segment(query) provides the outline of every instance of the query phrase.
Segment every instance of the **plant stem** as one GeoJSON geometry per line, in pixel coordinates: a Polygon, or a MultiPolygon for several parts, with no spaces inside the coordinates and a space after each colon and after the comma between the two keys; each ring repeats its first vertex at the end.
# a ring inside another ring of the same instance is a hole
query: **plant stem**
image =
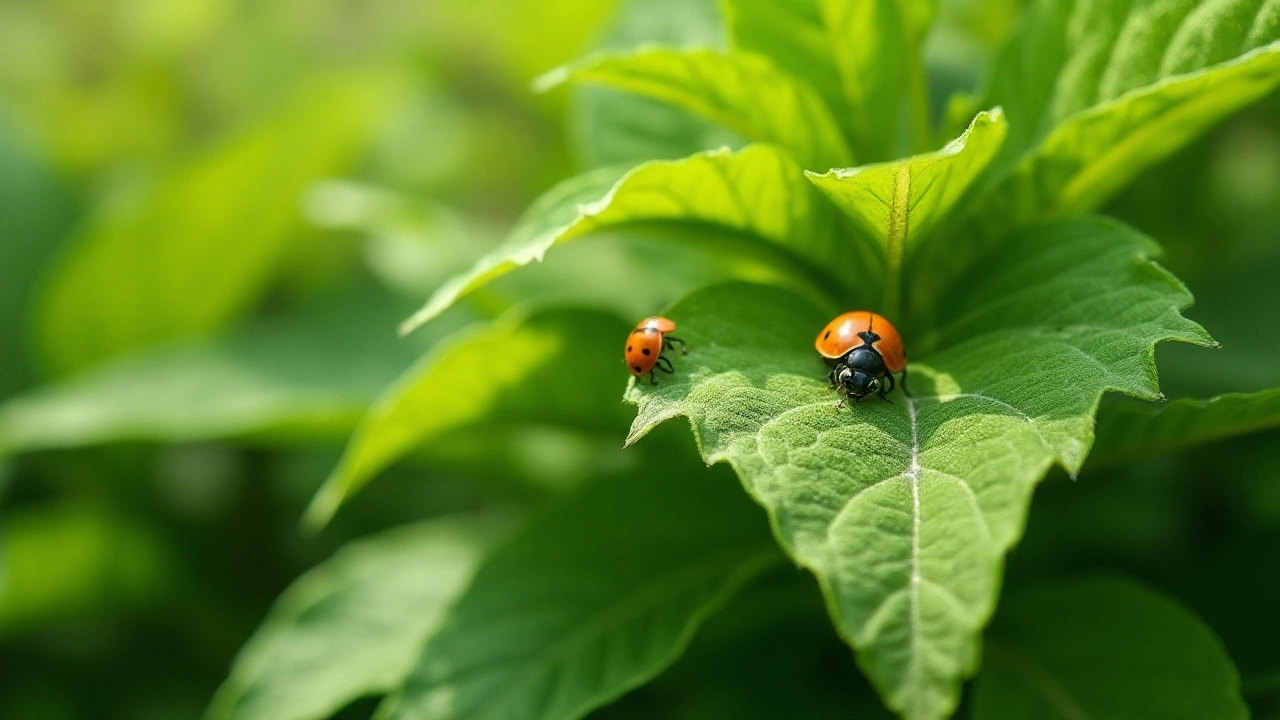
{"type": "Polygon", "coordinates": [[[894,177],[885,250],[885,263],[882,308],[881,312],[893,322],[901,322],[901,296],[903,263],[908,232],[908,224],[911,181],[910,163],[904,161],[894,177]]]}

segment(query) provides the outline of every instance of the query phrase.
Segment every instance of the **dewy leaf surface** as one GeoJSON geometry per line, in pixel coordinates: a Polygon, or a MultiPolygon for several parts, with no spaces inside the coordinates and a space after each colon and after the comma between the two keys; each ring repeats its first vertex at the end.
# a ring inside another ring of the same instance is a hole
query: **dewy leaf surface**
{"type": "Polygon", "coordinates": [[[305,94],[284,112],[211,153],[174,171],[143,199],[129,207],[104,210],[89,220],[44,280],[36,313],[37,349],[50,370],[72,373],[105,358],[169,339],[221,329],[260,298],[288,253],[300,219],[299,198],[310,184],[347,166],[363,144],[390,93],[379,83],[330,80],[328,85],[305,94]]]}
{"type": "Polygon", "coordinates": [[[720,607],[745,580],[780,558],[761,513],[744,497],[726,473],[678,473],[681,463],[698,464],[690,451],[656,455],[641,473],[598,479],[490,556],[425,649],[398,698],[392,698],[378,715],[389,720],[466,718],[470,720],[567,720],[577,718],[651,678],[677,658],[703,620],[720,607]]]}
{"type": "Polygon", "coordinates": [[[805,168],[821,169],[848,165],[853,160],[840,129],[816,91],[797,78],[779,70],[767,57],[745,52],[726,53],[709,50],[681,50],[651,47],[628,53],[601,54],[552,71],[535,82],[538,87],[545,89],[567,81],[600,85],[632,92],[685,108],[731,130],[750,141],[774,143],[790,150],[805,168]]]}
{"type": "Polygon", "coordinates": [[[525,317],[517,311],[483,328],[459,334],[419,360],[388,387],[361,422],[338,465],[314,498],[306,518],[313,526],[326,523],[343,502],[387,466],[415,448],[453,431],[487,421],[566,426],[585,431],[611,429],[625,425],[625,409],[620,405],[607,412],[600,410],[600,398],[612,396],[627,370],[621,360],[621,345],[630,327],[614,315],[586,310],[547,310],[525,317]],[[558,383],[553,392],[543,383],[558,383]],[[615,367],[616,373],[600,372],[615,367]]]}
{"type": "Polygon", "coordinates": [[[1190,142],[1223,118],[1269,93],[1280,81],[1280,2],[1269,0],[1194,2],[1187,0],[1038,0],[996,59],[986,99],[988,105],[1004,105],[1012,129],[998,164],[1014,171],[990,195],[990,208],[983,214],[1001,227],[1029,219],[1094,209],[1144,169],[1190,142]]]}
{"type": "Polygon", "coordinates": [[[973,720],[1063,720],[1141,718],[1169,720],[1242,720],[1250,715],[1240,694],[1238,673],[1220,641],[1198,617],[1169,598],[1127,579],[1101,577],[1041,585],[1007,599],[992,629],[986,655],[974,691],[973,720]]]}
{"type": "Polygon", "coordinates": [[[755,258],[763,269],[834,294],[834,288],[856,286],[859,279],[870,276],[879,264],[875,256],[865,256],[857,243],[849,243],[848,230],[838,212],[804,177],[801,170],[785,151],[770,145],[752,145],[739,152],[711,151],[680,160],[648,162],[619,177],[616,171],[598,171],[566,181],[536,201],[502,245],[467,272],[442,285],[422,309],[403,323],[401,332],[409,332],[440,313],[459,298],[504,273],[542,258],[553,245],[603,230],[641,228],[673,234],[679,241],[704,243],[712,249],[742,258],[755,258]]]}
{"type": "Polygon", "coordinates": [[[1155,407],[1133,403],[1120,403],[1106,407],[1099,413],[1097,431],[1098,442],[1090,456],[1090,464],[1112,462],[1170,450],[1185,448],[1280,426],[1280,388],[1251,393],[1230,393],[1206,400],[1182,399],[1155,407]]]}
{"type": "Polygon", "coordinates": [[[782,69],[808,82],[819,92],[852,142],[852,149],[859,162],[883,161],[901,155],[898,133],[909,96],[914,103],[923,103],[923,87],[919,65],[919,46],[937,8],[937,0],[867,0],[860,2],[833,0],[725,0],[723,7],[732,47],[770,56],[782,69]]]}
{"type": "Polygon", "coordinates": [[[295,581],[280,597],[266,619],[238,655],[229,676],[212,702],[205,720],[315,720],[328,717],[362,695],[393,691],[403,681],[430,635],[440,626],[450,605],[463,593],[489,546],[496,542],[501,525],[488,518],[450,518],[397,528],[351,544],[295,581]]]}
{"type": "Polygon", "coordinates": [[[683,414],[691,420],[707,462],[728,462],[738,471],[747,489],[770,513],[779,538],[798,563],[813,570],[826,594],[837,628],[858,652],[859,662],[888,705],[910,720],[939,720],[955,710],[961,681],[977,669],[980,632],[995,604],[1003,555],[1020,536],[1032,489],[1053,463],[1078,471],[1092,440],[1093,414],[1101,393],[1110,389],[1149,399],[1158,397],[1152,344],[1169,339],[1208,344],[1206,333],[1177,312],[1192,300],[1182,285],[1146,258],[1154,244],[1128,227],[1100,219],[1084,218],[1038,226],[1012,236],[981,266],[981,283],[947,310],[945,322],[931,337],[906,337],[913,398],[895,391],[892,404],[872,399],[835,414],[824,365],[812,350],[813,336],[829,318],[786,291],[746,285],[720,286],[694,294],[670,310],[690,348],[677,375],[656,388],[633,385],[627,395],[640,406],[629,440],[633,442],[664,420],[683,414]]]}
{"type": "Polygon", "coordinates": [[[906,250],[919,243],[946,218],[999,150],[1007,129],[1007,124],[999,108],[977,115],[965,132],[940,150],[886,163],[833,170],[824,174],[807,173],[808,177],[869,237],[877,241],[881,248],[900,243],[906,250]]]}

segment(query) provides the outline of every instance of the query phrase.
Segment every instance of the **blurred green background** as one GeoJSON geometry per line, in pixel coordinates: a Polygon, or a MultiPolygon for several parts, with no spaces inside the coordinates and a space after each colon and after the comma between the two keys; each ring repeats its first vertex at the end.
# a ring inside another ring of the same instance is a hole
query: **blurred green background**
{"type": "MultiPolygon", "coordinates": [[[[503,279],[403,341],[394,327],[441,282],[493,246],[526,205],[551,184],[581,170],[735,142],[686,116],[598,91],[532,93],[531,79],[600,45],[721,42],[714,3],[605,2],[600,0],[270,0],[0,0],[0,402],[0,719],[199,717],[240,647],[285,585],[348,540],[412,520],[476,508],[531,508],[588,476],[638,463],[619,449],[627,411],[593,429],[494,423],[449,436],[386,472],[316,537],[299,532],[297,520],[377,393],[439,339],[523,302],[586,304],[633,318],[652,313],[724,270],[639,236],[569,245],[550,262],[503,279]],[[683,128],[688,145],[661,144],[645,128],[683,128]]],[[[1189,451],[1085,470],[1076,483],[1054,474],[1035,498],[1027,537],[1011,556],[1007,585],[1082,568],[1127,570],[1169,591],[1204,617],[1229,646],[1259,717],[1280,712],[1280,624],[1272,619],[1280,576],[1271,571],[1280,542],[1280,435],[1273,431],[1189,451]]],[[[1280,386],[1280,97],[1271,97],[1148,173],[1107,210],[1165,243],[1167,265],[1198,297],[1190,312],[1226,349],[1162,346],[1158,353],[1164,390],[1171,399],[1280,386]]],[[[833,634],[811,587],[787,574],[715,620],[672,671],[600,714],[610,717],[704,717],[706,709],[845,708],[867,692],[849,688],[853,658],[833,634]],[[768,676],[776,693],[757,698],[753,678],[768,676]]],[[[935,107],[975,85],[1021,3],[954,0],[928,46],[935,107]]],[[[671,473],[716,473],[687,452],[666,457],[671,473]]],[[[346,715],[367,718],[371,705],[357,704],[346,715]]],[[[681,427],[667,444],[690,448],[681,427]]]]}

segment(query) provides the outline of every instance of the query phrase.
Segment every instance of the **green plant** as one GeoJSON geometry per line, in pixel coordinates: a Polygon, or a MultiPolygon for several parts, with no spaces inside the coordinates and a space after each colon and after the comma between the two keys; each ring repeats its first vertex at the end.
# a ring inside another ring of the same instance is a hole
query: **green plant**
{"type": "MultiPolygon", "coordinates": [[[[469,249],[435,247],[424,279],[390,261],[372,262],[374,280],[315,281],[292,222],[294,199],[327,175],[348,171],[404,88],[361,78],[311,88],[268,123],[178,167],[143,201],[91,215],[40,281],[32,315],[36,356],[56,380],[0,405],[0,456],[114,443],[227,440],[257,459],[297,442],[348,441],[302,518],[307,531],[331,530],[376,477],[403,462],[431,471],[385,504],[397,506],[456,472],[475,495],[424,502],[426,518],[357,539],[294,581],[243,648],[206,711],[209,720],[301,720],[358,714],[373,696],[381,718],[773,717],[1028,718],[1242,718],[1268,709],[1280,668],[1266,650],[1233,657],[1195,611],[1121,572],[1073,578],[1103,545],[1127,568],[1173,519],[1174,473],[1062,484],[1050,511],[1031,507],[1041,481],[1280,426],[1276,388],[1160,404],[1155,347],[1189,346],[1183,379],[1221,373],[1210,332],[1186,316],[1192,293],[1155,260],[1162,248],[1148,233],[1100,211],[1140,175],[1280,86],[1280,1],[1031,0],[990,61],[981,90],[949,96],[924,47],[943,4],[938,0],[722,0],[631,0],[602,50],[540,76],[539,93],[571,86],[570,133],[585,171],[546,191],[471,269],[442,281],[442,266],[469,249]],[[812,336],[839,311],[869,307],[893,319],[907,340],[911,390],[836,412],[812,336]],[[617,352],[637,312],[672,316],[690,350],[659,385],[626,380],[617,352]],[[306,286],[279,316],[237,323],[282,279],[306,286]],[[437,288],[415,313],[395,293],[406,285],[437,288]],[[398,344],[380,323],[405,316],[398,344]],[[256,187],[219,203],[217,188],[256,187]],[[1236,668],[1253,671],[1246,694],[1236,668]]],[[[11,523],[3,557],[16,577],[31,577],[56,533],[34,520],[11,523]]],[[[394,237],[402,208],[366,187],[325,186],[367,212],[343,228],[394,237]]],[[[110,599],[145,597],[172,562],[148,532],[128,535],[148,560],[110,599]]],[[[48,611],[41,594],[1,588],[0,631],[48,611]]],[[[1238,563],[1267,563],[1266,542],[1251,556],[1248,526],[1230,547],[1238,563]]],[[[1255,487],[1240,492],[1266,528],[1275,499],[1255,487]]],[[[92,537],[120,535],[114,513],[92,514],[92,537]]],[[[1271,468],[1261,450],[1231,467],[1271,468]]],[[[111,457],[133,473],[142,461],[111,457]]]]}
{"type": "MultiPolygon", "coordinates": [[[[996,59],[983,96],[953,105],[986,107],[943,149],[926,153],[937,135],[926,100],[921,43],[935,8],[931,3],[731,2],[724,3],[731,50],[650,48],[600,54],[543,77],[541,88],[572,81],[614,88],[672,104],[734,131],[749,145],[575,178],[534,204],[505,244],[437,292],[402,328],[408,333],[500,274],[542,257],[561,242],[604,231],[640,229],[733,258],[756,283],[698,288],[669,309],[692,348],[678,375],[656,388],[633,382],[625,396],[639,407],[628,444],[675,416],[688,417],[705,461],[732,465],[749,495],[765,508],[782,550],[817,577],[835,625],[887,706],[911,720],[949,717],[958,704],[961,682],[982,668],[981,632],[995,609],[1004,557],[1022,533],[1032,490],[1054,464],[1077,474],[1093,445],[1096,408],[1106,390],[1158,400],[1153,346],[1164,339],[1213,346],[1206,331],[1178,314],[1192,299],[1180,282],[1152,261],[1158,245],[1123,223],[1089,214],[1143,169],[1280,83],[1280,28],[1274,3],[1247,12],[1228,4],[1035,2],[996,59]],[[908,340],[914,393],[835,414],[810,337],[835,311],[874,307],[899,322],[908,340]]],[[[739,579],[758,551],[743,547],[734,562],[689,567],[699,543],[616,556],[612,565],[570,551],[580,543],[609,543],[603,528],[573,533],[573,503],[556,522],[489,561],[389,705],[389,717],[573,717],[653,674],[656,660],[622,649],[643,646],[669,659],[683,641],[664,629],[695,624],[739,579]],[[564,583],[628,582],[606,601],[546,584],[545,571],[564,583]],[[527,580],[518,556],[537,545],[554,558],[527,580]],[[672,575],[634,578],[619,569],[647,562],[672,575]],[[586,602],[611,621],[590,623],[586,602]]],[[[450,364],[442,357],[382,406],[312,510],[319,520],[426,428],[404,412],[422,412],[450,364]]],[[[1242,717],[1232,669],[1212,641],[1172,647],[1206,664],[1196,681],[1164,687],[1160,676],[1134,677],[1129,696],[1159,696],[1150,717],[1242,717]]],[[[1090,691],[1088,675],[1063,679],[1081,695],[1063,706],[1032,678],[999,671],[999,654],[980,686],[974,717],[1045,717],[1008,710],[1024,696],[1064,717],[1121,712],[1126,696],[1090,691]]],[[[492,394],[539,375],[544,337],[501,328],[489,350],[475,338],[476,357],[529,358],[530,363],[487,386],[492,394]]],[[[1164,639],[1202,632],[1186,614],[1136,608],[1161,601],[1124,588],[1136,605],[1126,627],[1164,639]]],[[[1085,585],[1037,596],[1048,614],[1108,600],[1102,585],[1085,585]]],[[[668,540],[717,511],[694,512],[672,507],[646,520],[668,540]]],[[[1145,657],[1161,648],[1083,623],[1074,632],[1145,657]]],[[[657,480],[640,492],[665,497],[657,480]]]]}

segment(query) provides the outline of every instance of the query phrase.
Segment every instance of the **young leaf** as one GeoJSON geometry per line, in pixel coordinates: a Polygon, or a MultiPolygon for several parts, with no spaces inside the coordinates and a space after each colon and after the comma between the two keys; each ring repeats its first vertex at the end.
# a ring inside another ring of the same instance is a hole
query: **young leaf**
{"type": "Polygon", "coordinates": [[[277,600],[269,615],[238,655],[228,677],[212,701],[205,720],[315,720],[326,718],[360,696],[390,692],[402,682],[428,638],[440,626],[450,605],[462,594],[489,546],[496,542],[502,524],[479,518],[451,518],[397,528],[351,544],[298,579],[277,600]]]}
{"type": "Polygon", "coordinates": [[[1250,714],[1239,692],[1239,677],[1221,643],[1199,618],[1172,600],[1130,580],[1102,577],[1047,584],[1016,595],[1004,603],[993,627],[982,667],[974,689],[973,720],[1077,720],[1081,718],[1160,718],[1168,720],[1242,720],[1250,714]]]}
{"type": "Polygon", "coordinates": [[[1188,143],[1224,117],[1266,95],[1280,83],[1280,31],[1274,2],[1256,3],[1117,0],[1113,2],[1038,0],[996,60],[986,103],[1003,105],[1010,118],[1011,132],[998,164],[1017,168],[989,197],[991,206],[982,216],[1004,228],[1023,220],[1085,211],[1095,208],[1147,167],[1188,143]]]}
{"type": "Polygon", "coordinates": [[[834,170],[822,175],[806,173],[809,178],[833,200],[865,235],[876,241],[885,259],[885,298],[881,308],[892,317],[898,317],[900,277],[906,255],[944,221],[1000,148],[1007,126],[999,108],[977,115],[965,132],[939,151],[881,164],[834,170]]]}
{"type": "Polygon", "coordinates": [[[285,112],[207,156],[182,167],[156,186],[155,191],[133,207],[102,212],[90,219],[45,280],[37,310],[37,349],[50,368],[62,374],[84,368],[102,359],[167,339],[220,329],[257,300],[288,253],[298,219],[298,199],[309,184],[344,167],[355,156],[387,96],[385,87],[353,82],[334,82],[303,97],[285,112]]]}
{"type": "Polygon", "coordinates": [[[820,169],[848,165],[853,160],[839,128],[818,94],[802,81],[777,69],[766,57],[747,52],[725,53],[708,50],[680,50],[653,47],[631,52],[603,54],[551,71],[535,82],[536,87],[546,89],[568,81],[606,86],[635,93],[685,108],[727,128],[751,141],[775,143],[791,151],[803,167],[820,169]]]}
{"type": "Polygon", "coordinates": [[[529,209],[500,248],[480,260],[470,271],[449,281],[433,295],[424,307],[402,324],[401,333],[410,332],[441,312],[462,296],[510,270],[542,258],[553,245],[602,230],[644,228],[672,235],[681,241],[703,243],[741,258],[756,258],[762,272],[773,272],[833,294],[836,287],[856,288],[858,279],[870,276],[878,264],[877,258],[860,256],[860,244],[851,242],[836,210],[804,178],[799,167],[782,149],[758,144],[738,152],[710,151],[676,161],[655,161],[636,167],[611,184],[618,172],[604,170],[573,178],[548,192],[529,209]]]}
{"type": "Polygon", "coordinates": [[[728,462],[738,471],[748,492],[770,511],[778,536],[797,562],[813,571],[828,598],[838,631],[857,649],[859,662],[888,705],[910,720],[936,720],[950,715],[956,705],[961,680],[977,669],[979,633],[994,607],[1003,555],[1020,535],[1031,491],[1052,463],[1078,471],[1091,443],[1094,410],[1103,391],[1115,390],[1150,399],[1158,397],[1152,346],[1163,339],[1208,344],[1205,332],[1177,312],[1192,299],[1177,281],[1146,258],[1154,244],[1131,229],[1103,219],[1085,218],[1032,227],[1011,237],[977,269],[982,276],[949,305],[943,323],[930,337],[906,337],[913,396],[895,392],[892,404],[873,398],[835,413],[824,365],[812,350],[813,336],[829,318],[786,291],[742,285],[721,286],[694,294],[670,310],[690,348],[678,375],[655,389],[633,384],[627,394],[640,408],[628,442],[634,442],[662,421],[681,414],[690,418],[707,462],[728,462]]]}
{"type": "Polygon", "coordinates": [[[860,162],[882,161],[900,156],[901,143],[897,135],[909,97],[919,136],[925,118],[923,77],[920,70],[919,47],[938,4],[937,0],[866,0],[858,3],[841,0],[727,0],[723,5],[733,47],[771,56],[782,69],[809,83],[818,91],[850,138],[853,152],[860,162]]]}
{"type": "Polygon", "coordinates": [[[513,313],[486,327],[460,334],[419,360],[395,381],[363,418],[339,464],[315,496],[307,513],[307,523],[313,526],[325,525],[343,502],[387,466],[416,447],[476,423],[496,420],[505,423],[560,424],[585,430],[615,428],[625,424],[625,410],[621,405],[602,412],[599,399],[615,395],[618,381],[626,375],[620,348],[630,327],[613,315],[583,310],[549,310],[525,318],[513,313]]]}
{"type": "Polygon", "coordinates": [[[718,609],[749,578],[779,558],[761,515],[723,474],[689,475],[675,471],[668,462],[633,475],[600,479],[539,520],[487,559],[468,591],[450,611],[442,628],[430,639],[398,697],[391,698],[378,716],[391,720],[426,717],[567,720],[578,717],[651,678],[679,656],[702,621],[718,609]]]}
{"type": "Polygon", "coordinates": [[[363,286],[335,294],[289,315],[248,326],[227,337],[174,341],[99,365],[78,376],[18,396],[0,408],[0,454],[128,440],[193,441],[268,433],[290,436],[341,438],[348,434],[382,388],[415,359],[446,326],[408,344],[395,337],[394,324],[407,307],[403,301],[363,286]]]}
{"type": "Polygon", "coordinates": [[[1098,440],[1090,457],[1091,466],[1202,444],[1280,426],[1280,388],[1252,393],[1232,393],[1205,400],[1182,399],[1157,407],[1128,403],[1107,406],[1099,413],[1097,431],[1098,440]]]}

